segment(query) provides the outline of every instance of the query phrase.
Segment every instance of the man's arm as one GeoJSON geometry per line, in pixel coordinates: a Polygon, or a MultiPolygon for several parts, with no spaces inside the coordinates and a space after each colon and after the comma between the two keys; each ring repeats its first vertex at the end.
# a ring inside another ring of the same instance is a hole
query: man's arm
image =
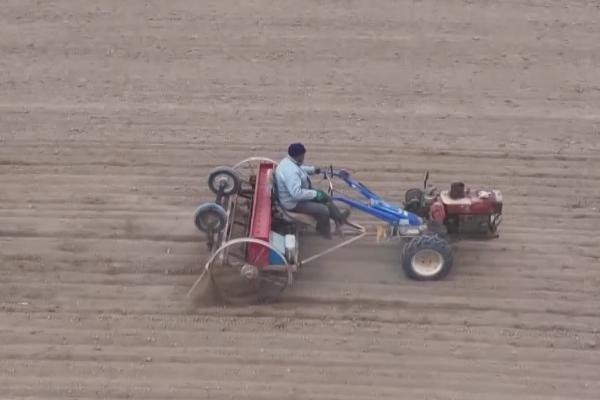
{"type": "Polygon", "coordinates": [[[317,195],[317,191],[309,189],[303,189],[301,185],[301,179],[297,172],[285,169],[281,170],[280,171],[278,167],[277,173],[279,176],[279,182],[282,182],[293,199],[297,201],[306,200],[313,200],[317,195]]]}
{"type": "Polygon", "coordinates": [[[309,175],[319,174],[321,171],[321,169],[317,167],[308,165],[302,165],[301,168],[309,175]]]}

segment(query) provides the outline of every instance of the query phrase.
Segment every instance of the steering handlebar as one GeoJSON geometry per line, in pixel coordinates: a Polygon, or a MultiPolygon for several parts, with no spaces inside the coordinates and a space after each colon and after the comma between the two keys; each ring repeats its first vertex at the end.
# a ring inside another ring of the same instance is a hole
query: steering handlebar
{"type": "Polygon", "coordinates": [[[344,169],[340,169],[338,170],[333,168],[333,166],[329,166],[329,167],[322,170],[323,172],[323,176],[326,180],[328,178],[338,177],[342,179],[346,179],[350,177],[350,173],[346,170],[344,169]]]}
{"type": "Polygon", "coordinates": [[[333,182],[333,177],[337,177],[343,180],[350,178],[350,174],[347,170],[343,169],[338,170],[334,169],[332,165],[328,166],[330,167],[322,169],[323,175],[323,180],[327,180],[329,188],[328,189],[329,195],[332,195],[334,191],[333,182]]]}

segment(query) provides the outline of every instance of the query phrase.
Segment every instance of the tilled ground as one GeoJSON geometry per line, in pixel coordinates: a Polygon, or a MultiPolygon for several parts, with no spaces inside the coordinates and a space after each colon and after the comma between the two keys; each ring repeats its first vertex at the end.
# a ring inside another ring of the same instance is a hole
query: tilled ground
{"type": "Polygon", "coordinates": [[[281,399],[598,399],[600,395],[600,238],[600,118],[599,8],[591,1],[283,1],[77,1],[3,1],[0,22],[0,398],[281,399]],[[396,202],[430,170],[433,181],[443,186],[454,180],[500,188],[505,196],[505,219],[499,241],[458,244],[455,269],[444,282],[420,283],[407,280],[399,271],[398,249],[367,241],[306,267],[280,303],[246,308],[193,305],[184,298],[208,254],[191,221],[195,205],[212,198],[204,182],[209,168],[255,155],[280,158],[289,141],[305,141],[311,162],[347,167],[370,186],[396,202]]]}

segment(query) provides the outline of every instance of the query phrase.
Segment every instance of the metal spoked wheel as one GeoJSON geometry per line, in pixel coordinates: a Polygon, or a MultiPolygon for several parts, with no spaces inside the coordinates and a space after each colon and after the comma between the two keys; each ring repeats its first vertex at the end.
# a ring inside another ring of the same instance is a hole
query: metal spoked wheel
{"type": "Polygon", "coordinates": [[[210,274],[214,290],[222,300],[232,305],[247,305],[276,300],[291,282],[292,278],[292,270],[285,260],[285,257],[268,243],[260,240],[248,238],[241,238],[232,240],[222,245],[207,262],[206,267],[210,274]],[[265,254],[268,258],[269,251],[274,251],[285,263],[277,270],[272,270],[268,267],[260,267],[246,261],[246,253],[248,245],[254,245],[259,251],[258,257],[265,254]]]}
{"type": "Polygon", "coordinates": [[[438,280],[444,278],[449,272],[452,267],[453,261],[452,249],[449,243],[442,237],[438,235],[424,235],[413,238],[405,245],[402,256],[402,267],[405,273],[409,278],[422,281],[431,280],[438,280]]]}

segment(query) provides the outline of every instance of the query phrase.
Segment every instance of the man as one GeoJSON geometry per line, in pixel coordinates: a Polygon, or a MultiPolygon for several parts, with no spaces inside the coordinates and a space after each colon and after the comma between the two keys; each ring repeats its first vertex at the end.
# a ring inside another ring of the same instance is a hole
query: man
{"type": "Polygon", "coordinates": [[[315,218],[317,222],[317,231],[325,237],[331,238],[330,218],[340,225],[349,217],[349,210],[340,211],[326,193],[320,190],[312,190],[308,176],[320,173],[320,169],[313,166],[303,165],[306,151],[305,147],[300,143],[292,143],[288,149],[288,156],[281,161],[276,170],[276,184],[280,205],[287,210],[299,213],[307,214],[315,218]]]}

